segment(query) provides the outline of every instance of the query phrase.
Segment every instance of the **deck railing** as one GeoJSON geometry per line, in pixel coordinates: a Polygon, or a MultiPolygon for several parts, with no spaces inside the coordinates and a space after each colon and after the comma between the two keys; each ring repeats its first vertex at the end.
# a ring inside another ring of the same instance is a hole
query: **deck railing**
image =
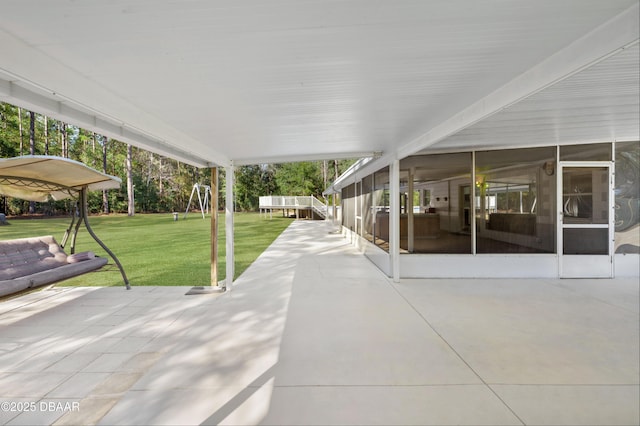
{"type": "Polygon", "coordinates": [[[259,207],[261,210],[266,209],[311,209],[323,218],[326,218],[327,214],[327,205],[313,196],[272,196],[263,196],[259,197],[259,207]]]}

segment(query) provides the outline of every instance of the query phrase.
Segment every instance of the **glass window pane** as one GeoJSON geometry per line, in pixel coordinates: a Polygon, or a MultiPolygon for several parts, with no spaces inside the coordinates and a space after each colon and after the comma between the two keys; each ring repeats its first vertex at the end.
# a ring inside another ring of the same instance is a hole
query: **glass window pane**
{"type": "Polygon", "coordinates": [[[352,231],[355,232],[355,184],[352,184],[342,189],[342,204],[343,208],[342,217],[342,222],[343,226],[352,231]]]}
{"type": "Polygon", "coordinates": [[[372,201],[373,239],[375,244],[388,252],[389,250],[389,210],[390,206],[389,167],[386,167],[376,172],[373,176],[372,201]]]}
{"type": "Polygon", "coordinates": [[[405,195],[401,204],[405,207],[410,196],[413,201],[413,209],[402,207],[400,219],[400,244],[402,250],[409,250],[410,236],[412,237],[412,253],[471,253],[471,216],[470,212],[471,164],[471,153],[425,155],[408,157],[400,161],[400,166],[402,179],[401,190],[405,195]],[[409,180],[413,181],[413,194],[409,194],[409,180]]]}
{"type": "Polygon", "coordinates": [[[475,206],[477,238],[476,243],[477,253],[554,253],[556,249],[555,238],[555,196],[556,176],[555,147],[476,152],[475,206]]]}
{"type": "Polygon", "coordinates": [[[563,169],[563,224],[607,224],[609,221],[609,197],[608,168],[600,167],[572,167],[563,169]]]}
{"type": "Polygon", "coordinates": [[[616,151],[615,166],[615,253],[640,253],[640,142],[618,142],[615,146],[616,151]]]}
{"type": "Polygon", "coordinates": [[[603,143],[599,144],[568,145],[560,146],[560,161],[611,161],[612,148],[610,143],[603,143]]]}
{"type": "Polygon", "coordinates": [[[363,232],[362,236],[372,243],[373,233],[372,229],[373,225],[373,219],[372,215],[373,209],[372,203],[373,189],[373,175],[368,175],[362,181],[362,200],[363,232]]]}

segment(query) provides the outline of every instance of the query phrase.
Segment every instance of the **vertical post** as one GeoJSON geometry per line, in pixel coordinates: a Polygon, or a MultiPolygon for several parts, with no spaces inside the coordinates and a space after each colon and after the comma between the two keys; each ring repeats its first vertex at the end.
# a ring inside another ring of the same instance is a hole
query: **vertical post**
{"type": "Polygon", "coordinates": [[[332,196],[332,208],[333,224],[335,225],[337,221],[337,216],[336,199],[336,195],[335,192],[332,196]]]}
{"type": "Polygon", "coordinates": [[[414,180],[415,168],[411,168],[409,173],[408,180],[408,196],[407,203],[408,235],[407,234],[408,241],[408,251],[413,254],[414,250],[414,186],[414,180]]]}
{"type": "Polygon", "coordinates": [[[225,209],[225,213],[226,263],[226,271],[225,286],[227,291],[231,291],[234,275],[234,202],[233,197],[234,177],[234,166],[233,165],[226,167],[226,186],[225,209]]]}
{"type": "Polygon", "coordinates": [[[390,226],[389,230],[390,240],[390,246],[391,266],[394,282],[400,282],[400,205],[400,185],[399,160],[396,159],[392,161],[390,168],[390,226]]]}
{"type": "Polygon", "coordinates": [[[609,162],[608,172],[609,182],[608,192],[609,204],[609,250],[610,268],[609,277],[614,279],[615,275],[614,255],[615,247],[615,195],[614,191],[615,187],[615,141],[612,145],[612,161],[609,162]]]}
{"type": "MultiPolygon", "coordinates": [[[[476,204],[476,190],[477,186],[476,165],[476,155],[475,151],[472,151],[472,168],[471,185],[469,190],[470,202],[470,206],[469,219],[471,230],[471,245],[472,254],[475,255],[477,254],[477,243],[476,210],[478,207],[476,204]]],[[[463,199],[459,202],[464,205],[464,194],[462,194],[463,199]]]]}
{"type": "Polygon", "coordinates": [[[218,195],[218,177],[217,168],[213,167],[211,170],[211,180],[212,200],[211,207],[212,211],[211,216],[211,286],[215,288],[218,284],[218,276],[217,272],[218,260],[218,252],[217,248],[218,238],[218,195]]]}

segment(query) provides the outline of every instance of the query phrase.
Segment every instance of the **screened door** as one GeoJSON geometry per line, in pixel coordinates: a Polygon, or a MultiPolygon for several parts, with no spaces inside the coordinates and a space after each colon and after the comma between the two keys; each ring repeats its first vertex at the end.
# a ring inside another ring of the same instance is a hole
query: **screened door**
{"type": "Polygon", "coordinates": [[[613,221],[613,205],[611,193],[611,185],[612,179],[610,163],[598,162],[573,162],[560,164],[558,188],[558,206],[559,210],[558,235],[559,271],[561,277],[567,278],[612,277],[613,221]]]}

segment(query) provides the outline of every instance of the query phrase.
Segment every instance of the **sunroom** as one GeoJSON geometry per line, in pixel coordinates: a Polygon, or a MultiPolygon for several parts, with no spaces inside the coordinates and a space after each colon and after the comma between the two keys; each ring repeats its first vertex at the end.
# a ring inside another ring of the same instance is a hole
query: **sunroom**
{"type": "Polygon", "coordinates": [[[341,223],[343,231],[385,273],[405,278],[416,277],[603,277],[637,275],[640,234],[638,224],[638,163],[640,143],[627,142],[563,145],[429,154],[409,156],[372,172],[354,173],[336,184],[341,196],[341,223]]]}

